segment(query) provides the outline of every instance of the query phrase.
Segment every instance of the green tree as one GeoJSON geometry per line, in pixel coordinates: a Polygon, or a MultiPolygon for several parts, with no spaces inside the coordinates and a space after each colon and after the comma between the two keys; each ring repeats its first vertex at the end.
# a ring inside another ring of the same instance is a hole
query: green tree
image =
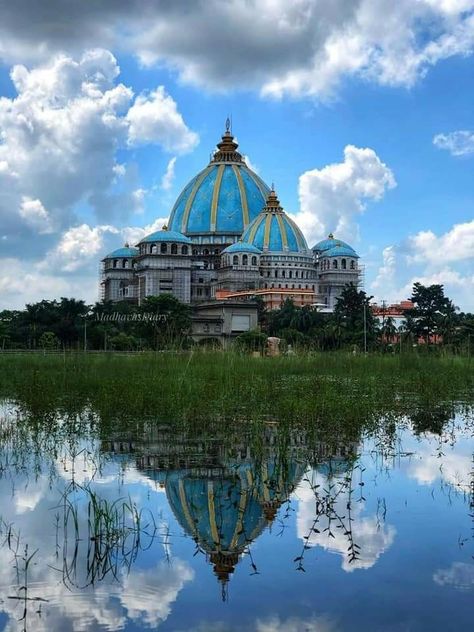
{"type": "Polygon", "coordinates": [[[334,311],[334,320],[339,329],[340,342],[345,345],[357,345],[361,348],[364,348],[364,343],[367,342],[367,348],[374,345],[377,335],[377,322],[370,307],[370,302],[373,296],[367,296],[365,291],[359,290],[353,283],[345,286],[339,298],[337,299],[334,311]]]}
{"type": "Polygon", "coordinates": [[[425,286],[418,282],[413,285],[411,300],[415,306],[408,312],[410,331],[418,337],[422,338],[428,345],[432,342],[435,336],[442,336],[445,341],[449,342],[453,336],[456,324],[456,308],[450,299],[444,295],[444,286],[440,284],[434,284],[429,286],[425,286]]]}

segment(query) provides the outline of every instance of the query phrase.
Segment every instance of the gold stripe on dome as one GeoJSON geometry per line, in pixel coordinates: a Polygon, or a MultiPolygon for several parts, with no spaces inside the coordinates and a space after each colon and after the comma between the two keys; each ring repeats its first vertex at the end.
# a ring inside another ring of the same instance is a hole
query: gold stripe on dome
{"type": "Polygon", "coordinates": [[[211,172],[214,167],[213,166],[209,166],[199,174],[195,181],[194,185],[186,203],[183,215],[181,227],[181,232],[186,234],[187,230],[187,225],[189,218],[191,208],[198,190],[206,176],[211,172]]]}
{"type": "Polygon", "coordinates": [[[286,227],[285,223],[284,223],[282,215],[278,214],[276,214],[277,221],[279,225],[280,229],[282,240],[283,249],[286,250],[288,249],[288,243],[286,227]]]}
{"type": "Polygon", "coordinates": [[[195,535],[196,533],[196,527],[190,513],[187,502],[184,486],[183,480],[179,478],[179,495],[182,509],[187,523],[189,527],[192,534],[195,535]]]}
{"type": "Polygon", "coordinates": [[[250,230],[248,240],[249,243],[253,243],[256,233],[264,218],[262,215],[259,215],[254,222],[250,230]]]}
{"type": "Polygon", "coordinates": [[[208,505],[210,525],[212,538],[216,546],[219,546],[220,542],[216,521],[215,510],[214,495],[213,482],[208,480],[208,493],[207,491],[208,499],[208,505]]]}
{"type": "Polygon", "coordinates": [[[245,514],[245,510],[247,502],[248,489],[244,489],[240,496],[238,511],[238,517],[230,545],[231,550],[236,548],[238,542],[239,536],[243,530],[243,518],[245,514]]]}
{"type": "Polygon", "coordinates": [[[219,196],[223,174],[224,174],[225,165],[219,165],[216,180],[214,186],[212,199],[211,210],[210,230],[211,232],[216,230],[217,216],[217,211],[219,196]]]}
{"type": "Polygon", "coordinates": [[[240,171],[240,169],[235,165],[231,165],[236,178],[238,185],[242,208],[244,229],[250,222],[246,192],[240,171]]]}
{"type": "Polygon", "coordinates": [[[268,248],[269,247],[270,237],[271,226],[273,215],[272,213],[267,213],[265,216],[265,220],[264,237],[263,244],[264,248],[268,248]]]}
{"type": "Polygon", "coordinates": [[[257,187],[262,195],[264,199],[266,199],[268,194],[268,190],[265,187],[263,182],[252,170],[247,167],[247,172],[250,177],[257,187]]]}

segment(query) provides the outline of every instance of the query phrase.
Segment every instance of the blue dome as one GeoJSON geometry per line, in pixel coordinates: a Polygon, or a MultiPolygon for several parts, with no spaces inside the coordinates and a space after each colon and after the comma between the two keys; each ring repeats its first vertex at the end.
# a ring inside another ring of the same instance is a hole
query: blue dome
{"type": "Polygon", "coordinates": [[[201,235],[218,234],[232,236],[240,236],[249,223],[260,213],[265,204],[265,199],[269,192],[269,188],[253,171],[249,169],[236,149],[238,145],[234,141],[228,130],[218,145],[219,150],[215,154],[210,164],[188,183],[179,196],[171,212],[169,223],[170,229],[190,235],[201,235]]]}
{"type": "MultiPolygon", "coordinates": [[[[321,256],[326,257],[335,257],[344,256],[355,258],[359,258],[356,252],[349,246],[340,244],[342,245],[337,245],[323,252],[321,256]]],[[[340,243],[342,242],[337,242],[340,243]]]]}
{"type": "Polygon", "coordinates": [[[115,250],[107,255],[106,255],[105,259],[110,258],[131,257],[139,255],[139,250],[136,248],[126,246],[115,250]]]}
{"type": "Polygon", "coordinates": [[[242,241],[247,242],[263,251],[300,253],[309,254],[309,250],[305,239],[301,231],[295,223],[286,214],[281,207],[279,202],[273,190],[269,195],[264,209],[247,228],[242,235],[242,241]]]}
{"type": "Polygon", "coordinates": [[[242,252],[256,254],[261,254],[261,251],[255,246],[245,242],[239,241],[229,246],[223,250],[222,254],[229,254],[242,252]]]}
{"type": "Polygon", "coordinates": [[[146,236],[139,243],[150,242],[174,242],[181,243],[190,244],[192,243],[190,239],[181,233],[176,231],[170,230],[164,228],[160,231],[157,231],[146,236]]]}
{"type": "Polygon", "coordinates": [[[322,252],[329,250],[338,245],[343,246],[351,250],[355,253],[350,245],[343,241],[338,239],[335,239],[332,233],[330,233],[327,239],[323,240],[319,242],[313,246],[312,250],[322,252]]]}

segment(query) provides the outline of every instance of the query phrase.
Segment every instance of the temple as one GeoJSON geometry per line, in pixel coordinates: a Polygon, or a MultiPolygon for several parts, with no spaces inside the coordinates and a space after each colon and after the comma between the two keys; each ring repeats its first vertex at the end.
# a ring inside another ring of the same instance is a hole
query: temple
{"type": "Polygon", "coordinates": [[[331,235],[309,248],[302,231],[280,205],[276,191],[246,165],[227,122],[225,132],[208,165],[185,186],[171,210],[168,225],[144,238],[133,247],[128,244],[106,255],[102,261],[101,280],[101,299],[105,301],[131,301],[140,304],[146,297],[169,293],[185,303],[199,304],[220,301],[240,301],[261,296],[267,308],[277,308],[289,297],[297,305],[313,305],[324,311],[332,311],[345,285],[352,283],[358,286],[361,276],[359,256],[350,245],[331,235]]]}

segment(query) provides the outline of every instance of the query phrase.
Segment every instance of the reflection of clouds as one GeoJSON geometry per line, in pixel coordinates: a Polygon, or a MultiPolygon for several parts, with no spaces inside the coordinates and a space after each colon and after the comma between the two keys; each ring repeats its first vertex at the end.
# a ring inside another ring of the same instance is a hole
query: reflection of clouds
{"type": "Polygon", "coordinates": [[[408,476],[416,480],[419,484],[426,485],[431,485],[436,479],[440,478],[446,483],[456,487],[464,491],[469,492],[471,474],[473,465],[471,452],[464,453],[464,447],[463,442],[459,442],[453,449],[447,446],[443,446],[443,453],[435,452],[435,447],[440,438],[431,437],[427,436],[422,442],[418,447],[417,445],[416,456],[412,457],[406,469],[408,476]]]}
{"type": "Polygon", "coordinates": [[[321,617],[312,617],[304,619],[296,617],[291,617],[287,619],[283,620],[277,616],[273,616],[263,620],[258,619],[256,623],[256,632],[332,632],[336,630],[335,624],[328,619],[321,617]]]}
{"type": "Polygon", "coordinates": [[[444,586],[451,586],[459,590],[466,591],[474,590],[474,564],[470,564],[459,562],[454,562],[449,568],[436,571],[433,577],[434,581],[439,585],[444,586]]]}
{"type": "MultiPolygon", "coordinates": [[[[31,579],[29,594],[31,598],[40,596],[49,602],[42,605],[43,617],[39,618],[35,613],[37,606],[32,603],[29,610],[29,621],[31,628],[38,632],[60,632],[65,629],[86,630],[100,626],[107,630],[119,630],[125,628],[128,619],[139,622],[147,627],[155,628],[168,617],[180,591],[186,583],[194,578],[194,571],[184,562],[176,558],[170,565],[160,561],[154,568],[144,570],[133,570],[118,583],[97,586],[95,590],[86,590],[80,593],[71,593],[58,578],[53,570],[43,565],[44,572],[31,579]]],[[[23,602],[6,598],[15,592],[15,586],[0,586],[0,601],[3,601],[3,609],[10,617],[6,630],[12,632],[23,630],[23,622],[18,621],[22,613],[23,602]]],[[[1,562],[6,561],[2,555],[1,562]]]]}
{"type": "MultiPolygon", "coordinates": [[[[396,532],[395,527],[378,523],[375,516],[361,517],[364,506],[362,502],[356,503],[352,498],[352,541],[360,547],[358,558],[350,563],[348,550],[349,542],[348,536],[344,536],[344,529],[336,527],[338,521],[329,519],[328,515],[321,515],[316,525],[313,524],[316,516],[315,496],[311,486],[320,485],[319,490],[328,489],[328,479],[317,470],[313,470],[301,483],[297,491],[298,502],[297,523],[297,535],[310,546],[319,546],[324,549],[342,556],[342,568],[348,572],[357,569],[367,569],[372,567],[380,556],[392,545],[396,532]],[[319,534],[312,531],[313,525],[321,532],[319,534]],[[329,536],[329,529],[334,537],[329,536]],[[309,534],[309,539],[305,539],[309,534]]],[[[331,505],[333,515],[345,516],[343,521],[345,525],[349,525],[347,504],[349,500],[349,489],[341,489],[342,477],[333,477],[332,482],[335,486],[332,495],[335,500],[331,505]]]]}

